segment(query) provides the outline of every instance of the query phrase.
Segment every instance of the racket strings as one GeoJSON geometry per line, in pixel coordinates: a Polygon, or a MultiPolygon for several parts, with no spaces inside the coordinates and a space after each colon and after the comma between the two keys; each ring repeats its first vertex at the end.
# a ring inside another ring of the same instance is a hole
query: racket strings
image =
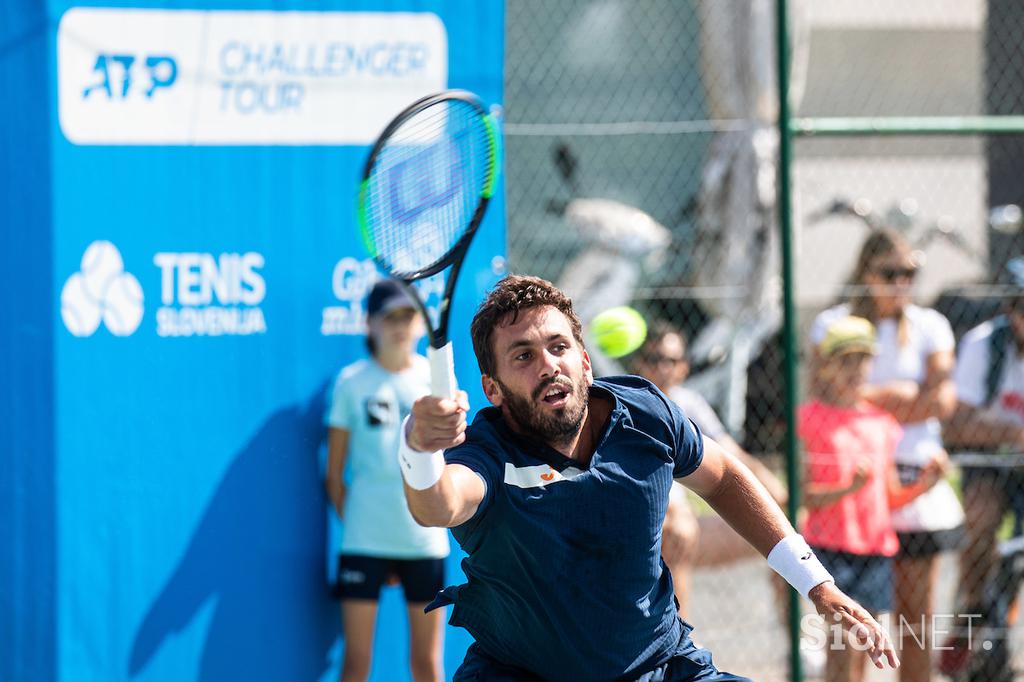
{"type": "Polygon", "coordinates": [[[448,255],[468,229],[494,165],[490,140],[486,124],[474,107],[458,100],[445,100],[422,110],[401,124],[378,153],[366,186],[365,209],[366,227],[378,258],[388,263],[396,274],[410,275],[433,267],[448,255]]]}

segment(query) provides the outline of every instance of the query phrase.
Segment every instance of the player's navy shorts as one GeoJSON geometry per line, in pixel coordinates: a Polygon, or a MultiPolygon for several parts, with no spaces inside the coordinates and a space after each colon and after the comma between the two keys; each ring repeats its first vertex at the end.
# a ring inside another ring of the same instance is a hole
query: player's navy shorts
{"type": "Polygon", "coordinates": [[[402,586],[406,601],[416,603],[431,601],[444,586],[444,559],[401,559],[342,554],[338,558],[338,569],[335,596],[340,599],[378,600],[381,588],[395,578],[402,586]]]}
{"type": "MultiPolygon", "coordinates": [[[[719,671],[713,664],[710,652],[696,647],[687,637],[686,644],[669,661],[655,669],[634,678],[630,678],[630,682],[751,682],[749,678],[737,676],[719,671]]],[[[548,682],[542,678],[528,671],[501,662],[486,654],[476,642],[468,648],[464,661],[453,677],[453,682],[548,682]]]]}
{"type": "Polygon", "coordinates": [[[891,610],[893,590],[892,558],[879,555],[862,555],[814,547],[814,552],[822,564],[832,575],[837,587],[873,614],[891,610]]]}

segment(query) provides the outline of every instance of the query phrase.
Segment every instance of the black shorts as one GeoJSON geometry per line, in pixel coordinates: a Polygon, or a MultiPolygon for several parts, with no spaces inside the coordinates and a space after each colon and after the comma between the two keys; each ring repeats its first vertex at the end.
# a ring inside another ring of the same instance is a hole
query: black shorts
{"type": "Polygon", "coordinates": [[[444,559],[401,559],[342,554],[338,558],[338,569],[334,595],[339,599],[378,600],[381,588],[394,576],[402,586],[407,603],[423,603],[431,601],[444,586],[444,559]]]}
{"type": "MultiPolygon", "coordinates": [[[[899,548],[896,559],[920,559],[933,557],[945,551],[958,549],[961,545],[964,535],[964,529],[961,525],[951,529],[927,530],[897,531],[899,542],[899,548]]],[[[915,482],[921,474],[922,467],[912,465],[898,464],[897,469],[899,473],[900,480],[903,485],[909,485],[915,482]]]]}
{"type": "Polygon", "coordinates": [[[991,487],[1003,496],[1001,502],[1008,510],[1020,515],[1024,515],[1024,471],[1017,468],[999,467],[963,467],[961,485],[964,490],[970,487],[983,484],[991,487]]]}
{"type": "Polygon", "coordinates": [[[901,546],[895,558],[914,559],[931,557],[943,552],[960,548],[964,537],[964,529],[962,525],[952,529],[929,531],[918,531],[896,532],[901,546]]]}

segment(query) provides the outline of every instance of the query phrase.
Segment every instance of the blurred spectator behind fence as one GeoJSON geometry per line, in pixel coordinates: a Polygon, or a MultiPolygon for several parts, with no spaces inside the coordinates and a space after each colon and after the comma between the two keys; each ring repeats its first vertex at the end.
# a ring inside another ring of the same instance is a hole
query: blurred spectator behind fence
{"type": "MultiPolygon", "coordinates": [[[[946,424],[945,437],[951,447],[995,453],[1005,452],[1024,453],[1024,260],[1016,258],[1008,264],[1012,286],[1002,314],[970,330],[961,340],[955,377],[958,401],[954,415],[946,424]]],[[[1024,509],[1024,473],[1019,468],[997,467],[964,467],[962,479],[967,537],[961,560],[960,601],[966,613],[985,614],[983,592],[995,577],[996,555],[996,533],[1009,506],[1019,513],[1024,509]]]]}
{"type": "MultiPolygon", "coordinates": [[[[849,283],[848,301],[823,311],[813,322],[809,335],[814,348],[812,376],[822,359],[818,350],[831,323],[854,314],[873,322],[877,333],[877,354],[860,395],[864,400],[891,413],[903,427],[903,435],[896,449],[895,460],[902,481],[914,482],[931,463],[949,461],[941,440],[940,419],[948,418],[955,408],[956,397],[952,374],[954,362],[954,337],[948,321],[936,311],[914,305],[909,297],[921,260],[900,234],[887,228],[871,232],[863,245],[849,283]]],[[[902,682],[931,680],[931,668],[927,629],[931,621],[939,553],[957,546],[962,536],[963,510],[949,482],[942,480],[925,494],[893,512],[892,522],[899,538],[899,548],[894,565],[894,613],[900,618],[901,676],[902,682]]]]}
{"type": "MultiPolygon", "coordinates": [[[[626,359],[629,370],[651,381],[676,402],[705,435],[720,444],[729,453],[746,464],[781,506],[786,502],[786,489],[765,465],[745,452],[728,433],[710,405],[697,393],[681,385],[688,375],[687,339],[681,331],[660,320],[651,323],[644,345],[626,359]]],[[[681,612],[685,613],[690,574],[694,567],[721,565],[743,558],[758,556],[756,551],[716,514],[709,514],[696,517],[680,484],[674,482],[663,528],[662,557],[672,573],[674,588],[681,612]]]]}
{"type": "Polygon", "coordinates": [[[415,353],[415,347],[424,330],[421,316],[398,282],[383,279],[372,288],[367,301],[369,356],[342,369],[337,379],[328,416],[328,469],[326,483],[328,495],[344,524],[338,566],[338,583],[345,648],[340,679],[344,682],[368,679],[381,586],[399,581],[404,589],[410,627],[410,666],[415,682],[435,681],[444,678],[441,668],[443,609],[425,615],[424,608],[444,585],[444,559],[449,551],[447,530],[440,528],[424,528],[415,522],[407,508],[397,456],[400,427],[416,399],[430,392],[430,373],[427,359],[415,353]]]}
{"type": "MultiPolygon", "coordinates": [[[[798,433],[805,447],[805,473],[804,500],[808,511],[802,532],[838,585],[875,616],[892,608],[892,560],[900,545],[889,513],[926,493],[944,474],[944,461],[933,458],[910,485],[901,485],[893,457],[903,433],[894,416],[863,399],[862,394],[876,349],[874,326],[864,318],[850,316],[837,319],[826,327],[824,339],[817,346],[818,358],[814,399],[798,408],[798,433]]],[[[863,679],[867,656],[855,647],[828,647],[825,681],[844,682],[863,679]]]]}

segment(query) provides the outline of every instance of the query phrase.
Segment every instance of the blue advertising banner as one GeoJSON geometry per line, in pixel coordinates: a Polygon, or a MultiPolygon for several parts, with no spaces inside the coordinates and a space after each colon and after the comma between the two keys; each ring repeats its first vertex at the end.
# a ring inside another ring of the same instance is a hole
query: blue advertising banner
{"type": "MultiPolygon", "coordinates": [[[[335,680],[341,653],[338,606],[327,594],[325,497],[320,463],[328,388],[339,368],[364,355],[363,299],[378,274],[361,246],[354,226],[355,190],[369,145],[393,114],[423,94],[453,87],[473,90],[488,104],[501,104],[504,3],[466,0],[236,2],[192,3],[103,0],[102,7],[51,0],[43,13],[30,1],[13,3],[17,21],[0,31],[0,78],[10,82],[24,65],[35,69],[24,85],[40,92],[32,118],[14,107],[2,114],[27,132],[4,142],[37,182],[13,181],[39,205],[11,214],[13,229],[5,232],[6,285],[33,283],[15,307],[16,321],[5,404],[19,420],[3,427],[15,465],[0,476],[0,499],[12,492],[0,538],[13,559],[0,573],[14,617],[11,637],[0,637],[0,677],[78,682],[121,680],[335,680]]],[[[476,408],[484,404],[468,333],[469,320],[484,291],[503,274],[504,206],[500,188],[463,268],[451,317],[458,376],[476,408]]],[[[389,587],[381,603],[373,680],[408,679],[406,615],[399,591],[389,587]]],[[[446,673],[454,672],[469,641],[465,632],[446,630],[446,673]]],[[[457,551],[449,558],[447,582],[460,581],[457,551]]]]}

